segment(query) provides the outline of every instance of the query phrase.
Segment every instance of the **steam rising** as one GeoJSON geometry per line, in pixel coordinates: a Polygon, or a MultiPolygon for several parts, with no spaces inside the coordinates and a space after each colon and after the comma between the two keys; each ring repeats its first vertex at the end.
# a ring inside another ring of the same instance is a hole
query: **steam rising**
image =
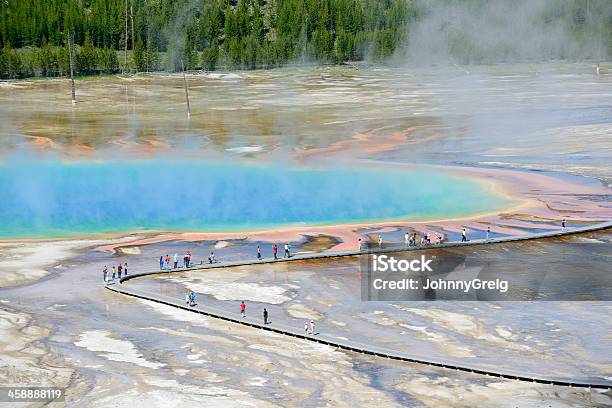
{"type": "Polygon", "coordinates": [[[560,0],[523,0],[461,1],[417,0],[420,16],[409,26],[408,45],[399,55],[400,59],[411,64],[449,63],[472,64],[503,62],[543,61],[558,59],[577,60],[581,59],[604,60],[608,55],[607,43],[611,35],[606,25],[612,17],[612,1],[587,0],[583,2],[560,0]]]}

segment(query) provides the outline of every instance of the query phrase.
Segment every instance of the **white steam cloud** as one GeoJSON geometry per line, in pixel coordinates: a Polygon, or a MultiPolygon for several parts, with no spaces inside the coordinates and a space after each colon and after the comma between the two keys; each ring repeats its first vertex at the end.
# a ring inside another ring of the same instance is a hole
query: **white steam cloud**
{"type": "Polygon", "coordinates": [[[405,48],[401,49],[396,57],[410,64],[425,64],[448,63],[471,64],[536,61],[563,59],[568,60],[604,60],[609,56],[610,26],[612,19],[612,0],[586,0],[581,2],[572,0],[512,0],[466,1],[416,0],[419,17],[408,25],[408,40],[405,48]]]}

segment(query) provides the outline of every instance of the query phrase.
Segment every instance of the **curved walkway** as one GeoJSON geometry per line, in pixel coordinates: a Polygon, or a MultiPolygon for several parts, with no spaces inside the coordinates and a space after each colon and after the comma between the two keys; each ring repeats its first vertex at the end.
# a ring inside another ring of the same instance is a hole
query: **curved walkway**
{"type": "MultiPolygon", "coordinates": [[[[167,271],[154,271],[138,273],[121,278],[118,284],[106,285],[106,288],[114,292],[163,304],[203,315],[284,335],[315,342],[348,351],[390,359],[403,361],[513,380],[572,387],[612,389],[612,383],[599,378],[580,380],[553,377],[545,378],[509,370],[469,367],[462,361],[426,359],[383,348],[339,339],[325,334],[309,335],[287,325],[270,324],[266,325],[250,317],[244,318],[226,311],[207,306],[188,306],[180,300],[127,287],[121,283],[133,278],[168,273],[180,272],[188,269],[174,269],[167,271]]],[[[464,242],[451,242],[422,247],[386,246],[357,251],[347,251],[297,255],[290,258],[255,260],[199,265],[187,270],[192,271],[267,263],[329,258],[375,253],[392,252],[479,245],[558,237],[612,228],[612,221],[563,231],[538,233],[521,236],[502,237],[488,240],[479,240],[464,242]]]]}

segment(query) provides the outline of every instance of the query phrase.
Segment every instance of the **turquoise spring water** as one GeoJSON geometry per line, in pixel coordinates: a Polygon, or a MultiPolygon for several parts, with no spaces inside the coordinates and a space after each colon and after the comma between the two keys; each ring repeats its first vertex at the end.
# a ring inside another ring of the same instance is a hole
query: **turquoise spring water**
{"type": "Polygon", "coordinates": [[[407,170],[399,167],[327,168],[288,168],[278,165],[162,161],[83,163],[67,163],[46,161],[24,162],[10,160],[0,164],[0,191],[4,192],[0,205],[0,239],[81,236],[85,234],[149,230],[198,231],[229,231],[252,230],[303,224],[312,225],[406,219],[418,220],[464,216],[497,210],[509,204],[508,200],[492,193],[475,181],[430,170],[407,170]]]}

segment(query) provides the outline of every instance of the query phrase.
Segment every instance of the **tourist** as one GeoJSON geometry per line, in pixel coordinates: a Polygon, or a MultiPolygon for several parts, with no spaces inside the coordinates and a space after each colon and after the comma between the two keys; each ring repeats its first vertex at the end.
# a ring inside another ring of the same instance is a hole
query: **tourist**
{"type": "Polygon", "coordinates": [[[486,240],[489,240],[490,238],[490,227],[487,227],[486,236],[486,240]]]}
{"type": "Polygon", "coordinates": [[[279,259],[277,257],[277,250],[278,252],[277,245],[275,244],[273,244],[273,252],[274,258],[275,260],[279,259]]]}
{"type": "Polygon", "coordinates": [[[107,280],[108,270],[106,264],[103,269],[103,280],[106,284],[107,280]]]}
{"type": "Polygon", "coordinates": [[[189,268],[191,264],[191,261],[192,255],[190,251],[187,251],[187,268],[189,268]]]}
{"type": "Polygon", "coordinates": [[[416,246],[417,238],[417,234],[415,231],[412,236],[412,238],[410,244],[410,245],[414,247],[416,246]]]}
{"type": "Polygon", "coordinates": [[[309,331],[309,325],[307,321],[304,324],[304,330],[307,335],[309,331]]]}
{"type": "Polygon", "coordinates": [[[259,245],[257,245],[257,259],[259,260],[263,259],[262,258],[261,250],[259,245]]]}
{"type": "Polygon", "coordinates": [[[190,306],[195,306],[196,304],[196,293],[192,291],[191,290],[190,299],[190,306]]]}
{"type": "Polygon", "coordinates": [[[215,257],[214,252],[211,251],[211,252],[208,259],[210,264],[216,263],[215,262],[215,257]]]}
{"type": "Polygon", "coordinates": [[[128,274],[128,265],[126,261],[124,264],[124,267],[123,268],[125,276],[129,275],[128,274]]]}
{"type": "Polygon", "coordinates": [[[186,304],[190,304],[191,300],[191,292],[188,292],[185,296],[185,298],[186,304]]]}
{"type": "Polygon", "coordinates": [[[363,246],[362,242],[362,239],[360,238],[358,239],[359,251],[363,250],[362,249],[362,244],[363,246]]]}
{"type": "Polygon", "coordinates": [[[116,268],[113,264],[112,271],[112,281],[113,279],[113,282],[116,277],[116,268]]]}
{"type": "Polygon", "coordinates": [[[268,323],[268,312],[266,308],[264,308],[263,313],[264,326],[265,325],[269,324],[268,323]]]}
{"type": "Polygon", "coordinates": [[[404,236],[404,242],[406,247],[408,247],[410,243],[410,235],[407,231],[404,236]]]}
{"type": "Polygon", "coordinates": [[[170,256],[167,254],[166,253],[165,260],[165,265],[167,270],[170,270],[171,269],[170,264],[170,256]]]}
{"type": "Polygon", "coordinates": [[[462,231],[462,238],[461,242],[467,242],[466,228],[463,228],[462,231]]]}
{"type": "Polygon", "coordinates": [[[562,221],[562,232],[565,232],[566,228],[566,221],[564,218],[562,221]]]}
{"type": "Polygon", "coordinates": [[[284,246],[284,256],[285,258],[289,258],[290,256],[290,249],[289,244],[286,243],[284,246]]]}
{"type": "Polygon", "coordinates": [[[177,269],[178,267],[178,255],[179,254],[175,253],[173,259],[173,263],[174,269],[177,269]]]}
{"type": "Polygon", "coordinates": [[[380,249],[381,248],[382,248],[383,243],[383,239],[382,235],[379,235],[378,244],[380,249]]]}
{"type": "Polygon", "coordinates": [[[437,243],[440,244],[441,244],[443,240],[443,236],[440,234],[436,233],[437,243]]]}
{"type": "Polygon", "coordinates": [[[117,268],[118,275],[118,279],[121,279],[122,273],[122,266],[120,263],[117,268]]]}
{"type": "Polygon", "coordinates": [[[187,253],[186,251],[183,257],[183,267],[186,268],[188,267],[188,258],[187,253]]]}
{"type": "Polygon", "coordinates": [[[422,246],[426,245],[427,239],[427,234],[424,232],[420,242],[421,246],[422,246]]]}
{"type": "Polygon", "coordinates": [[[310,331],[312,335],[315,335],[315,323],[312,319],[310,322],[310,331]]]}
{"type": "Polygon", "coordinates": [[[160,256],[159,262],[160,270],[163,270],[163,256],[160,256]]]}
{"type": "Polygon", "coordinates": [[[243,300],[242,303],[240,305],[240,309],[242,317],[245,318],[246,316],[246,306],[243,300]]]}

